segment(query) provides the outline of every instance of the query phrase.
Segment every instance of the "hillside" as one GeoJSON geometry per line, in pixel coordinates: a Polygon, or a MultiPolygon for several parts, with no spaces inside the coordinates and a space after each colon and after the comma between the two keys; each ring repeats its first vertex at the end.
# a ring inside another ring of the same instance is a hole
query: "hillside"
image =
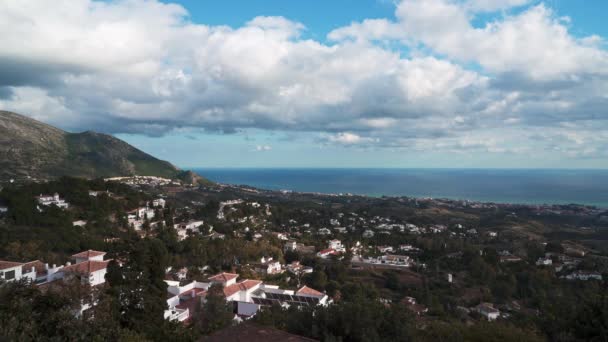
{"type": "MultiPolygon", "coordinates": [[[[18,114],[4,111],[0,111],[0,179],[16,178],[20,179],[29,177],[39,179],[48,179],[63,176],[71,176],[89,178],[138,175],[147,175],[171,178],[182,178],[187,171],[182,171],[168,162],[160,160],[132,146],[121,140],[109,135],[89,131],[81,133],[69,133],[57,128],[18,114]]],[[[202,177],[195,175],[183,180],[196,182],[203,181],[202,177]]]]}

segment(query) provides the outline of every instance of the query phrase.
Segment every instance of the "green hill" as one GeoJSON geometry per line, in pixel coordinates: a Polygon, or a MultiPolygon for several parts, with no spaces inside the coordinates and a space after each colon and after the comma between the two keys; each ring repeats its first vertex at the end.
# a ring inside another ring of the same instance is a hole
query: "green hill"
{"type": "Polygon", "coordinates": [[[110,135],[92,132],[71,133],[15,113],[0,111],[0,179],[18,178],[50,179],[62,176],[70,176],[90,178],[140,175],[176,178],[195,183],[207,182],[203,178],[190,172],[181,170],[169,163],[158,159],[110,135]]]}

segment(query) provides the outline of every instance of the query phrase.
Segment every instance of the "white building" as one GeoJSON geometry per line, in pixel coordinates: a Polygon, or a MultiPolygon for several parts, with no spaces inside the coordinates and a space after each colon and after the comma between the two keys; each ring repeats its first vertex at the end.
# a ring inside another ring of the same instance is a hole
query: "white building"
{"type": "Polygon", "coordinates": [[[317,256],[323,259],[326,259],[333,255],[337,255],[339,253],[335,250],[330,248],[329,249],[325,249],[320,251],[316,254],[317,256]]]}
{"type": "Polygon", "coordinates": [[[493,321],[497,319],[500,315],[500,311],[499,310],[494,308],[493,304],[487,303],[482,303],[473,308],[474,309],[472,310],[477,312],[489,321],[493,321]]]}
{"type": "Polygon", "coordinates": [[[74,227],[78,226],[79,227],[85,227],[87,223],[87,221],[83,220],[76,220],[78,221],[73,221],[73,223],[72,223],[74,227]]]}
{"type": "Polygon", "coordinates": [[[108,261],[103,260],[105,252],[90,250],[73,255],[72,258],[75,262],[74,264],[68,263],[64,266],[49,265],[37,260],[30,262],[24,263],[5,261],[0,261],[0,279],[7,281],[18,281],[24,279],[39,284],[48,283],[60,279],[70,279],[74,277],[79,277],[83,283],[91,286],[95,286],[105,282],[105,277],[108,261]]]}
{"type": "Polygon", "coordinates": [[[541,257],[536,261],[536,265],[539,266],[547,266],[552,265],[552,259],[550,258],[544,258],[541,257]]]}
{"type": "Polygon", "coordinates": [[[335,240],[330,240],[328,243],[328,248],[331,249],[335,250],[337,252],[344,252],[345,250],[345,249],[340,240],[334,239],[335,240]]]}
{"type": "Polygon", "coordinates": [[[58,272],[63,274],[62,278],[66,278],[67,279],[75,277],[80,279],[82,283],[91,286],[96,286],[105,283],[105,276],[107,272],[107,266],[110,260],[104,261],[105,252],[96,251],[92,250],[88,250],[74,255],[71,257],[75,260],[75,264],[67,264],[58,272]]]}
{"type": "Polygon", "coordinates": [[[40,205],[45,206],[49,206],[54,205],[58,207],[64,209],[68,209],[69,205],[65,200],[61,199],[58,193],[53,194],[55,195],[41,195],[36,197],[37,200],[40,205]]]}
{"type": "Polygon", "coordinates": [[[307,266],[301,265],[299,261],[293,261],[292,263],[286,266],[287,271],[292,273],[296,275],[311,273],[313,272],[313,268],[307,266]]]}
{"type": "Polygon", "coordinates": [[[286,242],[284,247],[284,251],[296,251],[297,247],[297,242],[295,241],[290,241],[286,242]]]}
{"type": "Polygon", "coordinates": [[[363,232],[362,237],[366,238],[370,238],[374,236],[374,232],[373,231],[368,229],[363,232]]]}
{"type": "Polygon", "coordinates": [[[575,272],[567,275],[563,278],[570,280],[580,280],[584,281],[593,280],[600,280],[600,282],[603,278],[601,274],[596,272],[581,271],[577,271],[575,272]]]}
{"type": "Polygon", "coordinates": [[[168,309],[164,313],[164,319],[174,321],[183,322],[191,318],[197,305],[200,303],[204,303],[204,299],[207,293],[210,283],[206,283],[194,281],[188,284],[181,286],[179,281],[175,281],[165,280],[168,286],[167,290],[168,294],[167,305],[168,309]]]}
{"type": "Polygon", "coordinates": [[[271,257],[266,258],[262,257],[259,264],[254,264],[254,268],[256,272],[262,273],[266,275],[270,275],[279,274],[283,272],[282,266],[281,266],[280,262],[275,260],[271,257]]]}
{"type": "Polygon", "coordinates": [[[166,202],[164,199],[160,198],[159,198],[152,201],[152,207],[157,208],[157,207],[164,208],[165,208],[166,202]]]}
{"type": "Polygon", "coordinates": [[[328,229],[326,228],[322,228],[320,229],[319,229],[317,233],[320,235],[330,235],[331,233],[332,232],[328,229]]]}
{"type": "Polygon", "coordinates": [[[384,253],[393,252],[394,250],[392,246],[378,246],[377,249],[380,253],[384,253]]]}
{"type": "Polygon", "coordinates": [[[155,213],[154,209],[147,207],[142,207],[135,210],[136,215],[139,220],[143,220],[147,219],[150,220],[154,218],[155,217],[155,213]]]}

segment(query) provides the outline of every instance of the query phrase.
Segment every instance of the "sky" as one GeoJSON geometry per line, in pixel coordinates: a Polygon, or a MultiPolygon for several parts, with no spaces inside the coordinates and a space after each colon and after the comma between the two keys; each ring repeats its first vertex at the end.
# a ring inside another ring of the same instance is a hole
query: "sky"
{"type": "Polygon", "coordinates": [[[281,0],[185,0],[177,1],[135,0],[3,0],[0,7],[0,109],[20,113],[73,132],[92,130],[114,135],[155,156],[183,167],[414,167],[497,168],[608,168],[608,25],[604,24],[608,3],[604,0],[396,0],[281,0]]]}

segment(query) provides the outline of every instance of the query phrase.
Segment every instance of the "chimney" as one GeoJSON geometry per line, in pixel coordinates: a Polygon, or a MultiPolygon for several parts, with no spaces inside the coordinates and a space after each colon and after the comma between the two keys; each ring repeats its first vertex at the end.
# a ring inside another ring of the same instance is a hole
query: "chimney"
{"type": "Polygon", "coordinates": [[[49,268],[49,264],[47,263],[44,264],[45,270],[48,270],[49,268]]]}

